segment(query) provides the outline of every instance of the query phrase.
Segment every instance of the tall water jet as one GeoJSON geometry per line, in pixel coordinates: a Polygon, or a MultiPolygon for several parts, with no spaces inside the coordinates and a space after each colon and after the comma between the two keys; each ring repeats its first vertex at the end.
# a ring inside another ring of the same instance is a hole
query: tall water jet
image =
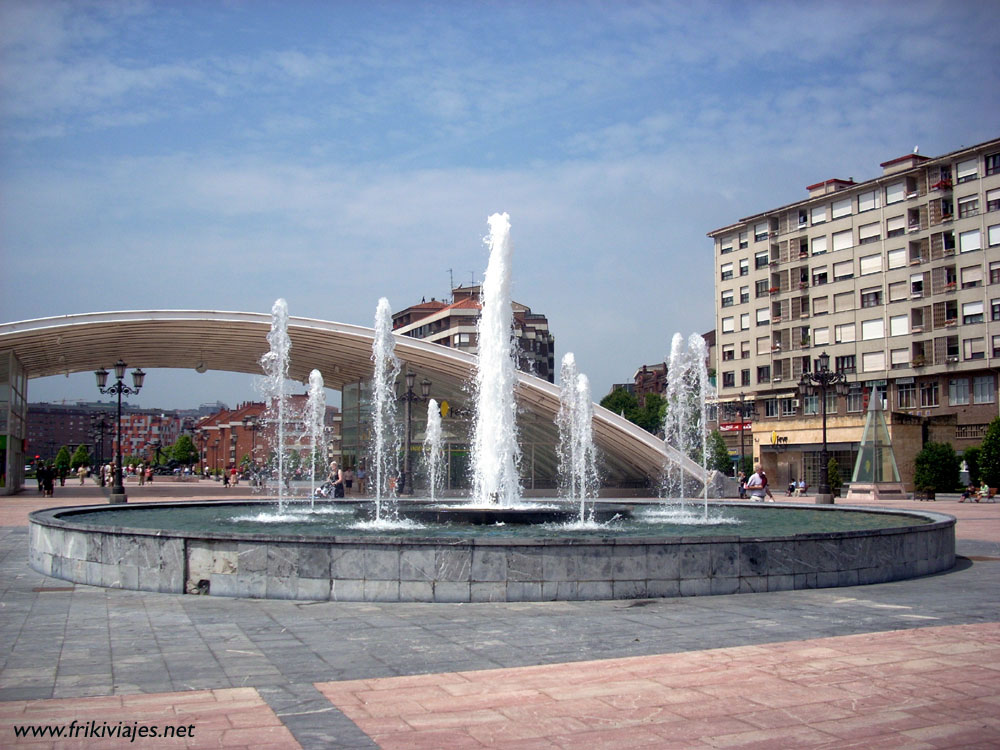
{"type": "Polygon", "coordinates": [[[284,510],[286,499],[286,486],[284,472],[285,434],[288,404],[285,382],[288,376],[289,356],[291,345],[288,329],[288,310],[287,303],[282,297],[273,303],[271,328],[267,338],[271,349],[261,357],[260,363],[265,374],[264,388],[268,405],[265,416],[266,421],[274,425],[276,464],[277,495],[280,511],[284,510]]]}
{"type": "Polygon", "coordinates": [[[473,476],[472,489],[472,503],[480,505],[493,504],[509,508],[521,498],[518,472],[520,450],[517,439],[515,390],[516,376],[513,343],[513,318],[510,287],[512,251],[509,216],[504,213],[489,216],[490,236],[486,239],[491,250],[481,292],[482,311],[478,325],[478,363],[474,384],[476,409],[472,449],[473,476]]]}
{"type": "MultiPolygon", "coordinates": [[[[707,459],[707,410],[706,401],[711,387],[708,381],[706,359],[706,346],[703,338],[695,333],[690,336],[686,346],[682,335],[676,332],[672,338],[667,377],[667,411],[663,425],[665,442],[685,456],[701,463],[703,468],[707,459]]],[[[677,461],[667,461],[665,491],[669,497],[684,498],[692,496],[699,489],[704,493],[707,513],[708,482],[697,488],[677,461]]]]}
{"type": "Polygon", "coordinates": [[[442,423],[440,407],[437,401],[432,398],[428,401],[425,437],[423,443],[423,455],[428,477],[429,493],[431,501],[436,500],[436,491],[441,482],[440,473],[442,462],[443,447],[442,440],[442,423]]]}
{"type": "Polygon", "coordinates": [[[568,352],[562,359],[560,374],[560,408],[556,418],[559,432],[558,456],[561,493],[571,502],[579,500],[580,510],[580,523],[586,521],[586,500],[596,498],[598,483],[596,457],[592,434],[593,409],[589,380],[586,375],[578,372],[574,355],[568,352]]]}
{"type": "Polygon", "coordinates": [[[389,496],[391,484],[398,472],[398,457],[401,440],[396,412],[395,384],[402,366],[395,352],[395,339],[392,330],[392,311],[388,300],[384,297],[379,299],[376,310],[372,360],[374,364],[372,395],[372,425],[373,431],[372,454],[372,480],[375,493],[375,521],[382,521],[382,499],[389,496]]]}
{"type": "Polygon", "coordinates": [[[321,455],[325,460],[325,453],[322,449],[324,444],[326,402],[323,377],[319,370],[313,369],[309,376],[309,389],[305,409],[305,424],[310,450],[310,504],[314,505],[316,494],[316,468],[317,460],[321,455]]]}

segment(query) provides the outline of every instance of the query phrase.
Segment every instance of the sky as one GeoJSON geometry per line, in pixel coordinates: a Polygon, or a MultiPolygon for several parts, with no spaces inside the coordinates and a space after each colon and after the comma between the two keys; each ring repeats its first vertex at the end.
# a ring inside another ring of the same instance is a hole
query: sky
{"type": "MultiPolygon", "coordinates": [[[[572,351],[597,400],[616,382],[630,382],[637,367],[666,359],[673,333],[702,333],[713,328],[714,262],[709,232],[755,213],[804,199],[807,185],[834,177],[868,180],[881,174],[879,163],[913,151],[934,157],[999,136],[1000,3],[970,0],[877,2],[573,2],[212,0],[126,1],[0,0],[0,322],[96,311],[139,309],[209,309],[267,312],[277,297],[287,298],[290,314],[371,326],[380,296],[398,310],[480,279],[487,265],[487,216],[508,211],[512,229],[514,299],[547,316],[556,341],[556,362],[572,351]]],[[[154,369],[135,403],[172,409],[258,398],[253,377],[154,369]]],[[[90,400],[98,396],[91,373],[31,380],[29,401],[90,400]]]]}

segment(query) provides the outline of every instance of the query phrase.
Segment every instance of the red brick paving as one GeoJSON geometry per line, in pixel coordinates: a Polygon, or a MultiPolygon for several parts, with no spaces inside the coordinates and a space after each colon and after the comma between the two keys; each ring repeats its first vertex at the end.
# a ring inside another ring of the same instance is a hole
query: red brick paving
{"type": "Polygon", "coordinates": [[[121,695],[103,697],[0,702],[0,747],[29,748],[35,750],[68,750],[74,748],[97,750],[104,748],[184,748],[194,750],[223,747],[233,750],[288,750],[301,747],[253,687],[172,693],[121,695]],[[82,738],[59,740],[32,738],[15,738],[13,726],[69,726],[75,719],[80,726],[94,721],[99,728],[105,723],[115,728],[121,721],[124,725],[157,726],[160,732],[169,726],[175,728],[193,726],[192,737],[139,738],[133,742],[126,738],[82,738]]]}
{"type": "Polygon", "coordinates": [[[767,748],[794,747],[935,748],[1000,747],[1000,623],[988,623],[856,635],[768,645],[521,668],[323,683],[316,687],[385,750],[424,748],[668,748],[767,748]]]}

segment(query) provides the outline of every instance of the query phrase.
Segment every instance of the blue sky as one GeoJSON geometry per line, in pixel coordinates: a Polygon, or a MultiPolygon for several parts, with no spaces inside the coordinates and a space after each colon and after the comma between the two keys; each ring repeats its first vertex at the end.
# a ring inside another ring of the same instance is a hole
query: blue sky
{"type": "MultiPolygon", "coordinates": [[[[667,357],[672,333],[704,332],[713,326],[713,261],[707,232],[747,215],[805,198],[805,186],[831,177],[875,178],[879,163],[913,150],[933,156],[996,137],[1000,123],[998,2],[346,2],[264,1],[78,2],[0,0],[0,321],[115,309],[208,309],[268,311],[276,297],[286,297],[292,314],[371,326],[378,297],[387,296],[395,310],[449,291],[449,268],[458,284],[480,278],[486,267],[487,215],[509,211],[514,245],[514,297],[549,317],[558,357],[571,350],[598,398],[640,366],[667,357]]],[[[167,408],[255,397],[251,377],[161,370],[151,375],[138,401],[167,408]]],[[[31,401],[94,397],[91,374],[31,381],[31,401]]]]}

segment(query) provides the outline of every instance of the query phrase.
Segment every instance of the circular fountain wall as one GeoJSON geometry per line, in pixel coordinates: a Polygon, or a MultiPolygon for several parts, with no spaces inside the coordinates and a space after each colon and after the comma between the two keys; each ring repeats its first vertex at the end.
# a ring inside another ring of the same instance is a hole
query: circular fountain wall
{"type": "Polygon", "coordinates": [[[817,531],[791,526],[778,533],[734,526],[690,526],[670,533],[632,524],[626,529],[591,529],[582,534],[543,526],[519,533],[506,524],[465,528],[450,525],[399,532],[359,532],[342,524],[331,532],[312,524],[303,529],[275,527],[223,530],[211,521],[221,513],[252,514],[274,507],[268,503],[226,502],[220,503],[133,505],[126,509],[104,506],[52,509],[31,513],[30,565],[40,573],[78,583],[158,592],[307,600],[455,602],[589,600],[727,594],[855,585],[893,581],[946,570],[954,565],[954,518],[931,512],[905,512],[823,506],[766,506],[734,503],[711,507],[764,520],[764,529],[776,526],[762,514],[776,514],[779,523],[792,514],[823,522],[817,531]],[[208,521],[165,528],[162,518],[182,513],[206,513],[208,521]]]}

